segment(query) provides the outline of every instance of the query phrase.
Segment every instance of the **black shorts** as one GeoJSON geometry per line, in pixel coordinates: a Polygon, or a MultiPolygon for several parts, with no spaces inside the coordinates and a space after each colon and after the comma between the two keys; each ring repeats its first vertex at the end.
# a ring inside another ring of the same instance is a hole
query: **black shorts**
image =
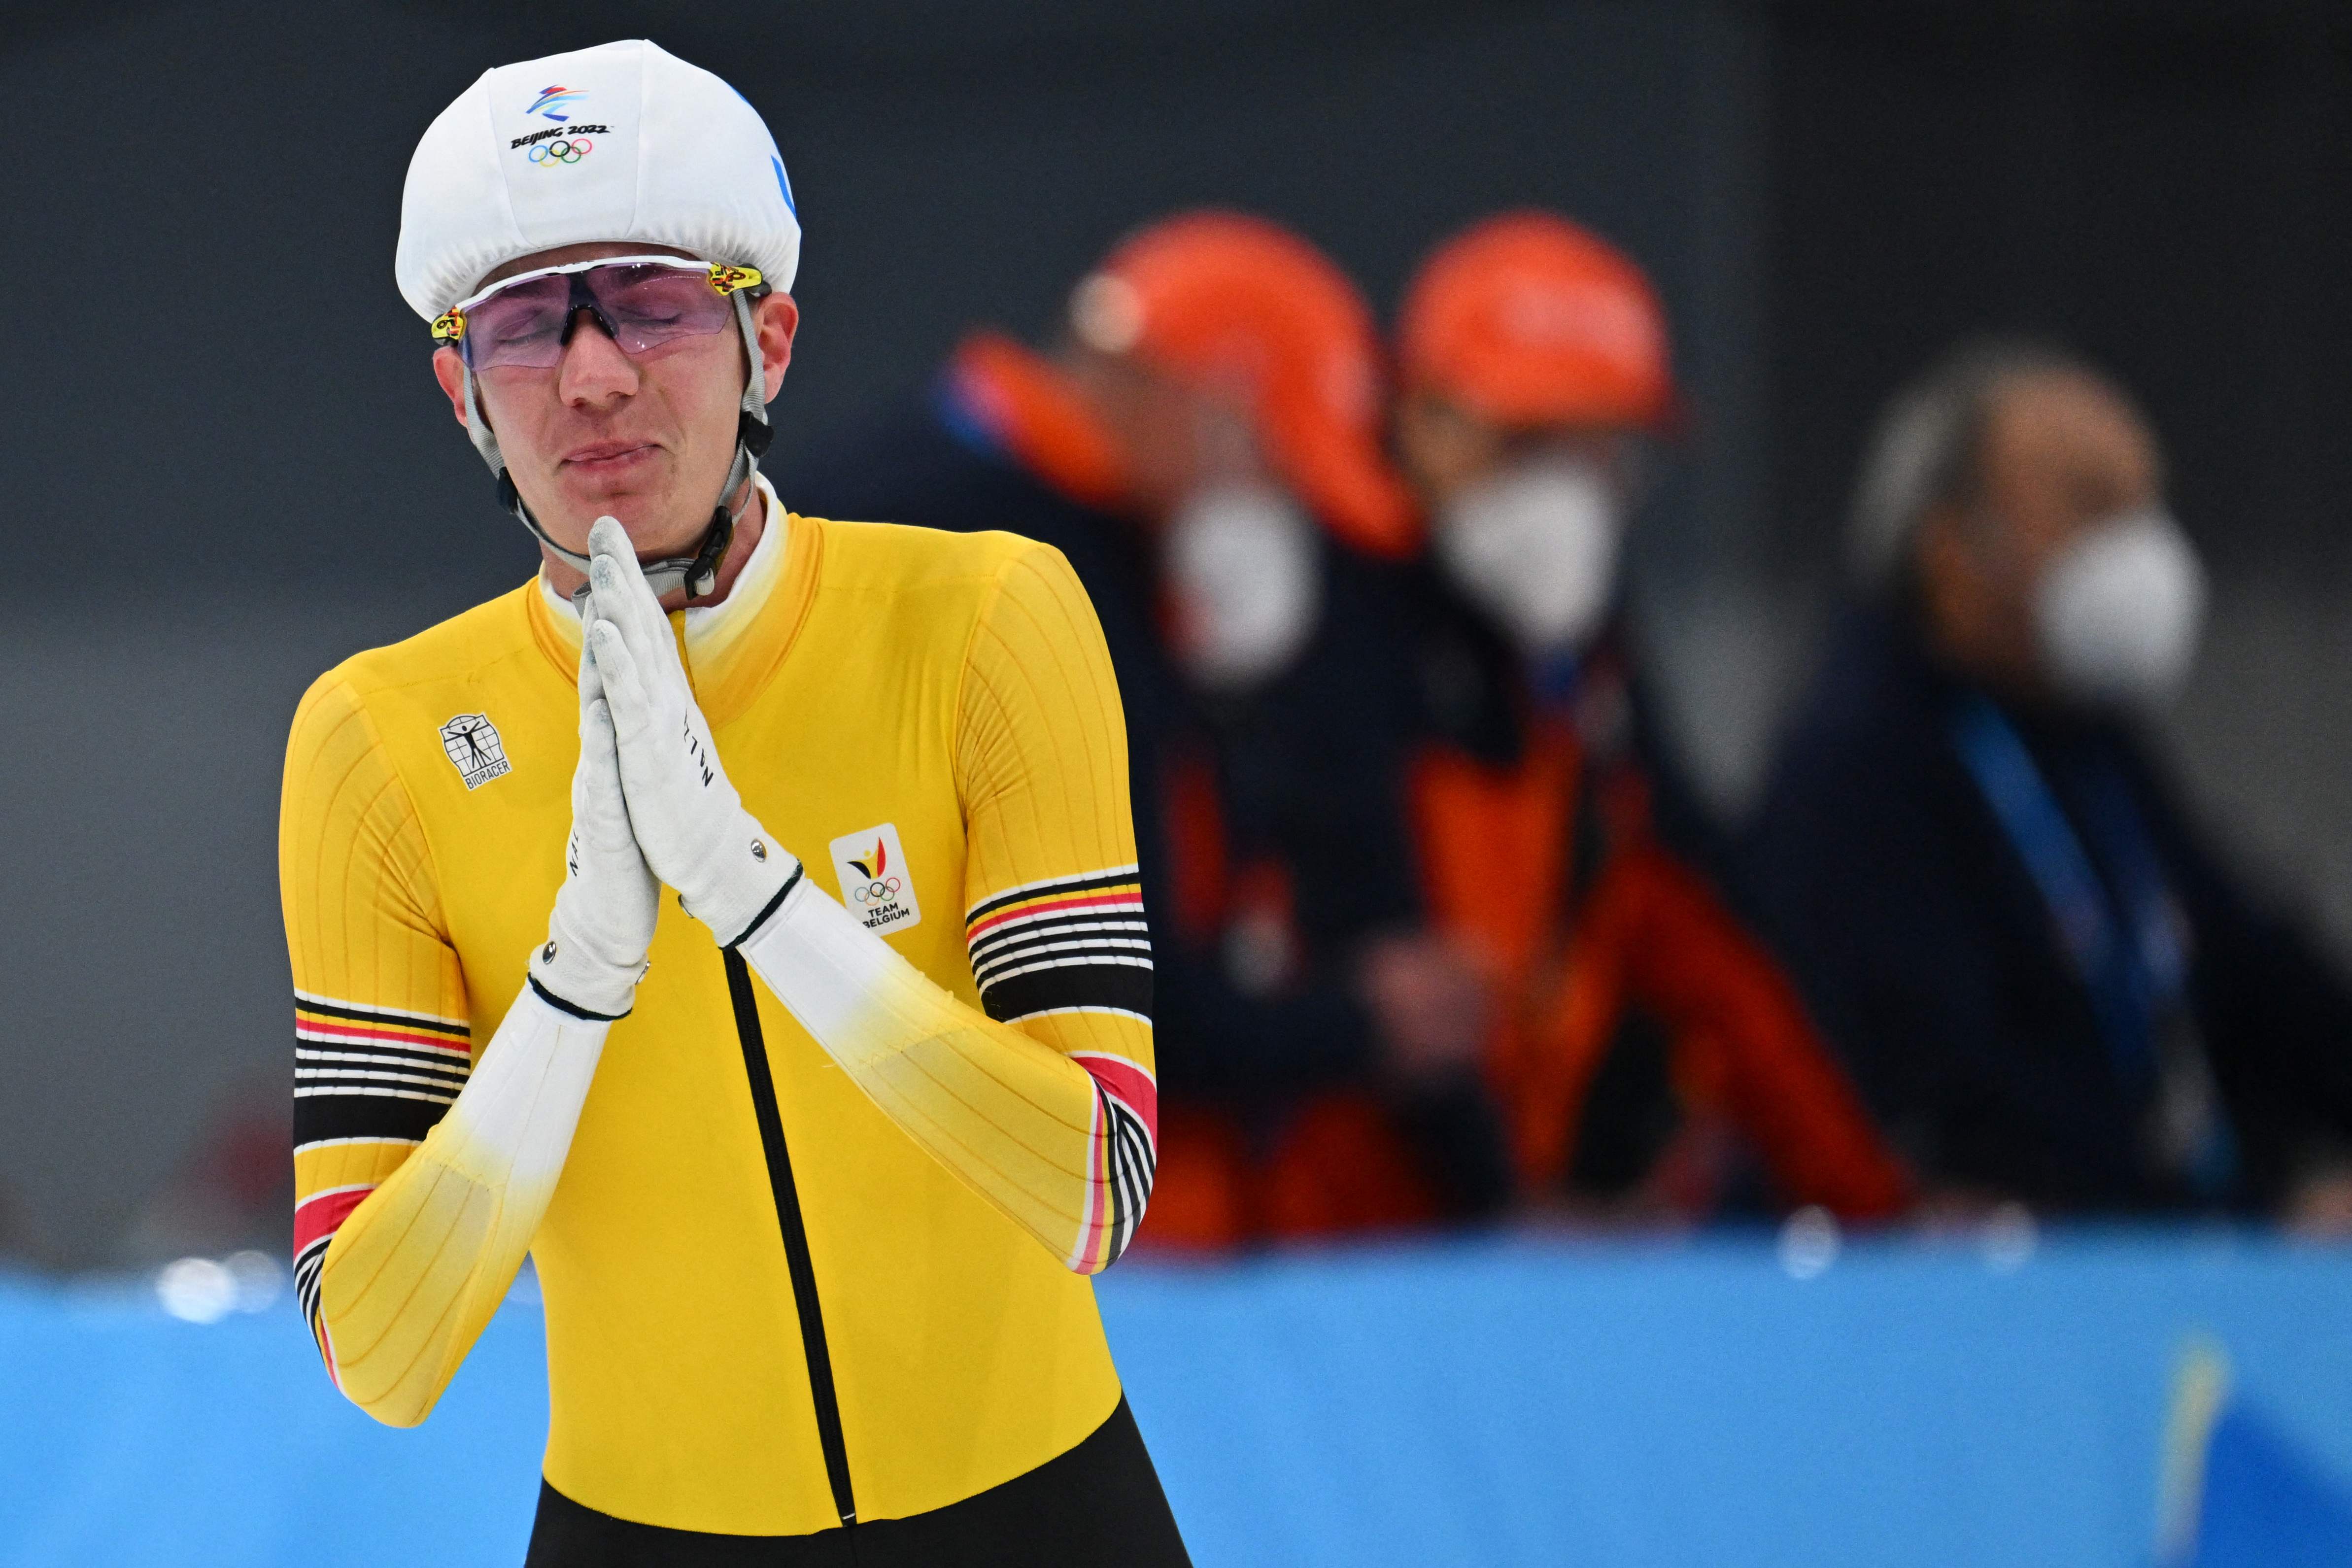
{"type": "Polygon", "coordinates": [[[1189,1556],[1125,1397],[1104,1424],[1074,1448],[1037,1468],[980,1494],[927,1513],[796,1536],[754,1537],[678,1531],[624,1521],[585,1507],[543,1483],[525,1568],[1191,1568],[1189,1556]]]}

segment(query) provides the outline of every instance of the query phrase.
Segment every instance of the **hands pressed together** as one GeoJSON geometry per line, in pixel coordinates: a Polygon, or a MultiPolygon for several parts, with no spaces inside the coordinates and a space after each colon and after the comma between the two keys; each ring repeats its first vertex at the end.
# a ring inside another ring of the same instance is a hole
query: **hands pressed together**
{"type": "Polygon", "coordinates": [[[580,673],[582,752],[572,788],[574,816],[564,885],[557,896],[547,942],[533,957],[530,972],[539,989],[576,1012],[615,1018],[628,1012],[654,932],[659,883],[677,889],[684,908],[709,926],[722,947],[740,942],[781,900],[800,877],[800,864],[747,812],[720,763],[708,724],[696,703],[666,615],[639,568],[633,547],[619,521],[606,516],[592,529],[590,589],[583,606],[583,647],[580,673]]]}

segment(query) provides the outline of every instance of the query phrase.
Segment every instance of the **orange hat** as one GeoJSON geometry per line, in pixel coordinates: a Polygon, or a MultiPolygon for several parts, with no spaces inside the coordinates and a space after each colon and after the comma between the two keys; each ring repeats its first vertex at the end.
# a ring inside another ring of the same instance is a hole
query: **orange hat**
{"type": "Polygon", "coordinates": [[[1074,292],[1070,320],[1079,341],[1101,352],[1133,354],[1191,386],[1230,389],[1246,406],[1268,459],[1310,508],[1342,539],[1375,553],[1405,554],[1413,545],[1412,502],[1384,456],[1380,349],[1372,316],[1355,287],[1331,261],[1301,237],[1269,221],[1234,213],[1201,211],[1163,219],[1129,237],[1074,292]]]}
{"type": "Polygon", "coordinates": [[[1589,231],[1550,214],[1528,210],[1488,218],[1444,244],[1427,259],[1407,293],[1399,328],[1402,375],[1409,388],[1433,391],[1497,423],[1517,426],[1564,424],[1637,426],[1658,429],[1674,423],[1675,405],[1664,313],[1649,281],[1630,258],[1589,231]]]}

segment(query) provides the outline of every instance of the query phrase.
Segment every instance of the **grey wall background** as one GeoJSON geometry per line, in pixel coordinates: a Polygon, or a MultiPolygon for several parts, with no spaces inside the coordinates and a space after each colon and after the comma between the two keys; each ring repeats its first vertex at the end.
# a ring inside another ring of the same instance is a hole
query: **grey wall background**
{"type": "Polygon", "coordinates": [[[274,882],[275,792],[285,723],[308,680],[347,653],[418,628],[520,580],[533,558],[430,385],[423,331],[390,282],[400,183],[417,132],[486,64],[637,34],[729,75],[776,129],[806,222],[803,342],[780,403],[773,469],[789,498],[793,458],[919,384],[971,322],[1043,332],[1076,276],[1128,226],[1176,206],[1218,201],[1281,216],[1334,252],[1384,310],[1433,239],[1497,206],[1539,202],[1594,224],[1653,269],[1672,310],[1696,428],[1667,462],[1637,552],[1643,608],[1700,774],[1728,811],[1745,800],[1827,605],[1844,478],[1872,405],[1951,334],[1985,324],[2043,327],[2112,360],[2144,393],[2178,457],[2181,509],[2222,570],[2211,650],[2172,728],[2184,770],[2262,876],[2352,934],[2352,723],[2340,692],[2352,656],[2343,552],[2352,299],[2339,284],[2352,209],[2351,40],[2339,7],[2280,0],[1783,3],[1724,0],[1185,0],[1115,7],[1067,0],[883,0],[740,14],[662,2],[645,5],[209,0],[105,8],[18,0],[0,26],[0,296],[16,304],[0,341],[0,518],[16,567],[0,589],[0,1176],[36,1248],[60,1264],[129,1260],[202,1229],[182,1204],[198,1142],[240,1114],[283,1124],[289,1005],[274,882]]]}

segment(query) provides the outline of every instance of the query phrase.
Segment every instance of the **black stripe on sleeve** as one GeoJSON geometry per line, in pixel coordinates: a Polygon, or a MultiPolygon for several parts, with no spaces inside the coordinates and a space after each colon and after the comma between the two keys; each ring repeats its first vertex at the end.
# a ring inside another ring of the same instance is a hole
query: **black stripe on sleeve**
{"type": "Polygon", "coordinates": [[[1130,869],[1122,872],[1091,877],[1083,877],[1012,890],[991,899],[971,909],[966,915],[966,928],[1013,904],[1049,897],[1059,897],[1125,888],[1140,889],[1138,872],[1130,869]]]}
{"type": "Polygon", "coordinates": [[[466,1082],[471,1071],[468,1058],[447,1051],[385,1046],[373,1042],[341,1042],[298,1039],[296,1057],[296,1087],[339,1085],[361,1089],[372,1083],[385,1086],[429,1087],[445,1086],[453,1093],[466,1082]]]}
{"type": "Polygon", "coordinates": [[[1003,927],[969,944],[970,956],[975,968],[998,962],[1013,953],[1054,944],[1096,944],[1113,951],[1128,951],[1144,958],[1150,955],[1149,925],[1140,915],[1123,919],[1097,914],[1047,919],[1003,927]]]}
{"type": "Polygon", "coordinates": [[[1138,964],[1078,963],[1036,969],[992,982],[982,992],[982,1006],[991,1018],[1010,1024],[1038,1013],[1081,1007],[1113,1008],[1151,1017],[1152,970],[1138,964]]]}
{"type": "Polygon", "coordinates": [[[1117,1260],[1132,1239],[1146,1210],[1156,1173],[1156,1156],[1140,1122],[1126,1106],[1105,1094],[1101,1100],[1111,1141],[1110,1180],[1114,1197],[1108,1250],[1104,1266],[1117,1260]]]}
{"type": "Polygon", "coordinates": [[[730,942],[722,943],[721,947],[730,949],[739,948],[752,938],[785,901],[803,880],[805,867],[796,863],[793,871],[775,894],[751,921],[742,932],[730,942]]]}
{"type": "Polygon", "coordinates": [[[293,1143],[298,1148],[314,1142],[348,1138],[420,1142],[446,1113],[454,1096],[421,1098],[379,1093],[336,1092],[295,1097],[293,1111],[293,1143]]]}
{"type": "Polygon", "coordinates": [[[306,998],[298,994],[295,1000],[299,1011],[374,1026],[442,1035],[459,1040],[469,1040],[471,1032],[469,1025],[369,1010],[335,1003],[306,998]]]}
{"type": "Polygon", "coordinates": [[[1139,932],[1133,938],[1107,940],[1092,937],[1068,936],[1057,941],[1042,941],[1013,948],[994,949],[984,955],[975,952],[971,963],[975,980],[983,991],[1014,973],[1041,967],[1087,963],[1153,969],[1150,942],[1139,932]]]}
{"type": "Polygon", "coordinates": [[[318,1237],[295,1259],[294,1272],[298,1299],[303,1316],[311,1325],[315,1335],[319,1325],[320,1293],[320,1284],[324,1257],[332,1236],[318,1237]]]}
{"type": "Polygon", "coordinates": [[[574,1004],[551,991],[540,982],[536,975],[527,974],[526,978],[530,988],[543,1002],[562,1012],[584,1021],[604,1022],[609,1023],[618,1021],[628,1014],[608,1015],[594,1012],[574,1004]]]}

